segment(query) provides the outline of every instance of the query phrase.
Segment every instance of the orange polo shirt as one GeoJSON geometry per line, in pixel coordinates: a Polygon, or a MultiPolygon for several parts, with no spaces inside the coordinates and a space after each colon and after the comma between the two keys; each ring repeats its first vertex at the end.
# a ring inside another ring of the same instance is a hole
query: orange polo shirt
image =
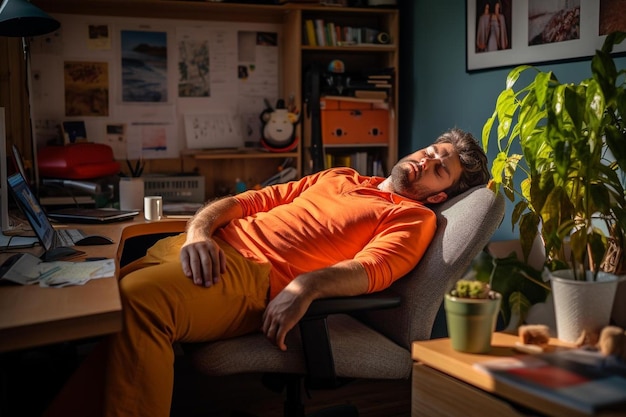
{"type": "Polygon", "coordinates": [[[300,274],[333,265],[341,261],[355,259],[363,265],[369,277],[368,292],[380,291],[410,271],[422,257],[436,231],[436,215],[422,204],[395,194],[382,191],[376,188],[385,178],[361,176],[351,168],[333,168],[292,182],[266,187],[257,191],[249,191],[236,196],[244,211],[244,218],[232,221],[216,234],[248,258],[271,263],[270,282],[270,297],[274,298],[287,284],[300,274]]]}

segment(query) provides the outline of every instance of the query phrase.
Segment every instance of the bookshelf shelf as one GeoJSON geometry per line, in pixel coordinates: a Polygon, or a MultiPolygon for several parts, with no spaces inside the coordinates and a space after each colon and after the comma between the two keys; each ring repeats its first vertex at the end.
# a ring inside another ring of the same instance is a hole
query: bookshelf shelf
{"type": "Polygon", "coordinates": [[[336,150],[345,149],[354,149],[355,147],[362,148],[385,148],[389,146],[389,144],[387,143],[369,143],[367,144],[360,144],[356,146],[353,144],[325,144],[324,147],[327,148],[338,149],[336,150]]]}
{"type": "Polygon", "coordinates": [[[303,45],[301,50],[308,51],[338,52],[353,52],[357,53],[370,52],[377,52],[384,53],[395,52],[398,48],[394,45],[363,44],[358,45],[344,46],[319,46],[303,45]]]}
{"type": "Polygon", "coordinates": [[[197,160],[211,160],[234,159],[266,159],[289,158],[298,158],[298,152],[290,152],[286,153],[282,152],[278,153],[258,151],[249,151],[245,150],[241,151],[233,150],[226,150],[222,151],[195,151],[186,154],[197,160]]]}

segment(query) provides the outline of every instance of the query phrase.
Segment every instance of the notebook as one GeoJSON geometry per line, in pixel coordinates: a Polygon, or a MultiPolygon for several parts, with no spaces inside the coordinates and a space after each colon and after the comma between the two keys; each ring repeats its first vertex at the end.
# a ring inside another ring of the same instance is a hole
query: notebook
{"type": "Polygon", "coordinates": [[[85,253],[68,246],[74,245],[74,242],[86,236],[78,229],[67,229],[55,230],[47,217],[46,213],[27,183],[21,173],[17,172],[8,178],[9,188],[19,208],[27,219],[44,250],[44,254],[40,258],[46,261],[56,260],[80,255],[85,253]]]}
{"type": "Polygon", "coordinates": [[[84,208],[74,207],[50,211],[47,213],[48,217],[62,222],[85,223],[107,223],[119,221],[129,220],[135,217],[140,211],[123,210],[103,208],[84,208]]]}
{"type": "MultiPolygon", "coordinates": [[[[47,212],[47,217],[62,222],[85,223],[105,223],[128,220],[134,218],[140,211],[128,210],[123,210],[103,208],[89,208],[71,207],[47,212]]],[[[18,170],[21,174],[23,178],[27,178],[24,166],[24,161],[18,148],[14,144],[12,149],[14,162],[18,170]]]]}

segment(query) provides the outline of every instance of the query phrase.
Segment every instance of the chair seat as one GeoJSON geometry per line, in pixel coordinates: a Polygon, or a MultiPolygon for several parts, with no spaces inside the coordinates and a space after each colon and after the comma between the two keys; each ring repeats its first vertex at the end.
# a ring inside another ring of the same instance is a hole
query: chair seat
{"type": "MultiPolygon", "coordinates": [[[[330,315],[327,320],[337,377],[376,379],[404,379],[410,376],[412,362],[409,351],[368,327],[353,317],[344,314],[330,315]]],[[[281,351],[267,340],[263,334],[259,333],[245,335],[237,338],[195,345],[191,348],[186,350],[195,366],[204,374],[216,376],[238,373],[268,373],[306,374],[306,368],[299,331],[296,326],[288,335],[286,352],[281,351]]]]}

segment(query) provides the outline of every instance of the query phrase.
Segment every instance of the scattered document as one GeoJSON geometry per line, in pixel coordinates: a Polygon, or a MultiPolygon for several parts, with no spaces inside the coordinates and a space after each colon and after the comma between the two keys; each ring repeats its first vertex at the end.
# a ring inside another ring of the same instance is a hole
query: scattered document
{"type": "Polygon", "coordinates": [[[42,287],[63,287],[73,285],[82,285],[91,280],[100,278],[113,277],[115,272],[115,263],[113,259],[107,259],[95,261],[89,261],[75,262],[63,261],[45,262],[32,254],[24,253],[22,254],[17,254],[5,262],[2,268],[2,275],[0,279],[7,280],[23,285],[39,284],[42,287]]]}

